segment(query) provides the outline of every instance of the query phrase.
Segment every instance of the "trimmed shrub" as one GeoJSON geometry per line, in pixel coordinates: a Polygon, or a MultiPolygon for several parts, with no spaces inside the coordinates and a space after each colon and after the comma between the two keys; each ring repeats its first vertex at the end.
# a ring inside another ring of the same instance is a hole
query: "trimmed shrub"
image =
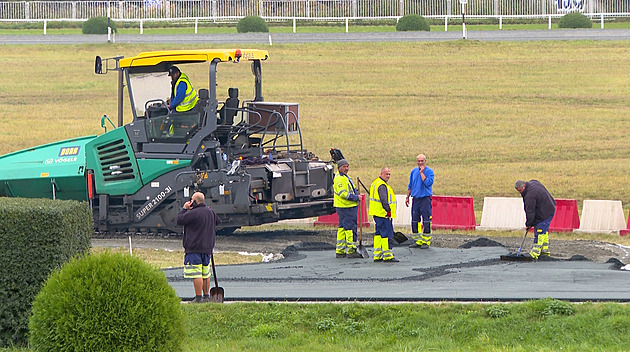
{"type": "Polygon", "coordinates": [[[0,346],[25,345],[27,341],[28,321],[33,300],[51,271],[59,267],[77,254],[84,253],[90,248],[90,241],[94,231],[91,211],[85,202],[39,199],[10,198],[0,197],[0,270],[0,346]]]}
{"type": "MultiPolygon", "coordinates": [[[[90,19],[83,23],[82,30],[83,34],[108,34],[108,21],[107,17],[95,17],[90,19]]],[[[110,26],[113,32],[117,31],[116,25],[115,25],[114,21],[110,21],[110,26]]]]}
{"type": "Polygon", "coordinates": [[[400,19],[396,25],[396,31],[430,31],[430,26],[427,20],[422,16],[413,14],[409,14],[400,18],[400,19]]]}
{"type": "Polygon", "coordinates": [[[162,272],[134,257],[106,252],[99,255],[86,255],[75,258],[51,275],[33,302],[31,318],[29,322],[29,343],[33,349],[40,351],[182,351],[183,319],[180,308],[180,300],[162,272]]]}
{"type": "Polygon", "coordinates": [[[267,25],[265,21],[261,17],[255,16],[248,16],[243,18],[238,22],[237,27],[237,33],[260,32],[266,33],[270,31],[269,30],[267,25]]]}
{"type": "Polygon", "coordinates": [[[580,13],[574,12],[576,13],[570,13],[563,16],[559,21],[558,28],[592,28],[593,24],[588,17],[580,13]]]}

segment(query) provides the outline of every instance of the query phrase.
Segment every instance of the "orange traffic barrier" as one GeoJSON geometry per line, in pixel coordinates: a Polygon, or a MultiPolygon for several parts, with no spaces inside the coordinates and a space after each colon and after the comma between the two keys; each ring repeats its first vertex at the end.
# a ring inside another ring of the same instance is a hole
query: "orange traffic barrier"
{"type": "MultiPolygon", "coordinates": [[[[361,193],[360,200],[361,218],[357,217],[357,224],[358,226],[362,220],[362,227],[370,227],[370,222],[368,218],[367,207],[366,195],[361,193]]],[[[331,226],[338,227],[339,223],[338,217],[336,213],[328,215],[321,216],[314,222],[314,226],[331,226]]],[[[359,215],[359,207],[357,211],[357,216],[359,215]]]]}
{"type": "Polygon", "coordinates": [[[553,219],[550,225],[549,232],[571,232],[580,227],[580,223],[577,206],[577,200],[571,199],[556,199],[556,211],[553,219]]]}
{"type": "Polygon", "coordinates": [[[437,229],[446,229],[469,230],[475,229],[476,225],[473,203],[473,197],[438,196],[431,196],[432,210],[432,228],[437,229]]]}

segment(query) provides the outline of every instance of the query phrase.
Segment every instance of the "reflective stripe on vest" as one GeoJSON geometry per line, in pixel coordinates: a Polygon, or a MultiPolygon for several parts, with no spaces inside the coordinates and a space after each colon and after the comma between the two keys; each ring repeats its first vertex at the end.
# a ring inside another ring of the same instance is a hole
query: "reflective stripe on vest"
{"type": "Polygon", "coordinates": [[[349,176],[345,176],[340,174],[336,174],[333,181],[334,185],[334,199],[333,206],[339,208],[348,208],[357,206],[359,202],[351,201],[346,198],[352,191],[353,195],[355,192],[354,188],[349,176]]]}
{"type": "Polygon", "coordinates": [[[387,187],[388,197],[387,201],[391,209],[391,218],[396,218],[396,212],[397,204],[395,195],[392,188],[383,180],[379,177],[373,181],[370,187],[369,203],[368,210],[368,215],[374,216],[385,217],[387,213],[383,207],[379,198],[378,189],[380,185],[384,185],[387,187]]]}
{"type": "Polygon", "coordinates": [[[175,96],[177,87],[181,82],[185,82],[187,87],[186,91],[185,96],[181,103],[176,106],[176,112],[183,112],[188,111],[194,108],[197,103],[198,99],[197,93],[192,86],[188,78],[184,73],[180,73],[180,76],[177,81],[173,88],[174,89],[173,96],[175,96]]]}

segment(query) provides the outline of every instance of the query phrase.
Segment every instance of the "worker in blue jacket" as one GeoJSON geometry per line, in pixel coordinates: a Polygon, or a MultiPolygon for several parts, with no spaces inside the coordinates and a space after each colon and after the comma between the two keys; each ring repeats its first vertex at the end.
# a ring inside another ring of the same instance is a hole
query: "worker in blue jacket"
{"type": "Polygon", "coordinates": [[[417,166],[411,172],[405,204],[408,208],[410,197],[413,197],[411,212],[411,225],[414,242],[409,248],[418,248],[427,249],[431,244],[431,230],[432,212],[431,197],[433,193],[432,187],[434,182],[435,175],[432,169],[426,166],[427,160],[425,154],[419,154],[416,158],[417,166]]]}

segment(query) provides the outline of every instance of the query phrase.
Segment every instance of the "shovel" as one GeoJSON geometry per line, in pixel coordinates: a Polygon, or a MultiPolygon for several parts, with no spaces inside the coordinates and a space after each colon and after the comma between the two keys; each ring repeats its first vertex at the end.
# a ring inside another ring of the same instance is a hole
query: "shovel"
{"type": "MultiPolygon", "coordinates": [[[[362,244],[362,233],[363,235],[362,227],[363,229],[362,220],[362,214],[363,216],[362,209],[362,203],[360,200],[359,205],[359,246],[358,244],[357,250],[362,257],[365,258],[369,258],[369,255],[366,249],[362,244]]],[[[359,195],[361,201],[361,194],[359,189],[359,195]]]]}
{"type": "Polygon", "coordinates": [[[224,290],[223,288],[218,286],[218,282],[217,280],[214,260],[213,253],[211,256],[211,261],[213,274],[215,285],[215,287],[212,287],[209,292],[210,296],[210,301],[212,302],[219,303],[223,303],[224,301],[224,290]]]}
{"type": "Polygon", "coordinates": [[[502,260],[511,261],[531,261],[534,259],[529,255],[525,255],[521,253],[522,248],[528,233],[531,227],[527,227],[526,231],[520,246],[517,252],[515,253],[511,253],[507,255],[501,255],[500,259],[502,260]]]}

